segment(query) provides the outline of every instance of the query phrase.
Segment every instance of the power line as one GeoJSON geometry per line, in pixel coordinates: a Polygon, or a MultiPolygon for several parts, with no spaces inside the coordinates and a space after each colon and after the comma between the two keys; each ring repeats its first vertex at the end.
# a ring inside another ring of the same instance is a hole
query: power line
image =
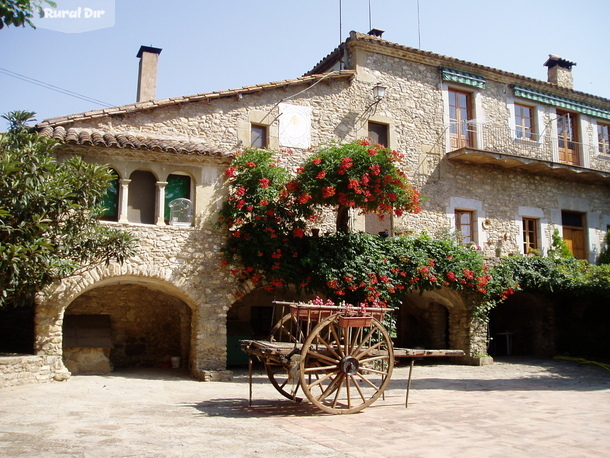
{"type": "Polygon", "coordinates": [[[0,67],[0,72],[20,80],[57,92],[95,104],[107,107],[112,107],[117,105],[112,104],[96,99],[59,87],[26,76],[0,67]]]}

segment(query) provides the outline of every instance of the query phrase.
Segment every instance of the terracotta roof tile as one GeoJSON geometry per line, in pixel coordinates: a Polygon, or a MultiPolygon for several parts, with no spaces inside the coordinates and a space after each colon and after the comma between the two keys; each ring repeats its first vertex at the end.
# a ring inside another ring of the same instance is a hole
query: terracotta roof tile
{"type": "Polygon", "coordinates": [[[158,137],[150,136],[140,133],[129,132],[117,133],[89,129],[67,128],[60,126],[53,127],[49,125],[39,128],[39,134],[45,137],[55,139],[65,144],[74,145],[88,145],[100,147],[144,150],[164,152],[179,154],[219,157],[233,157],[232,153],[218,150],[202,140],[189,138],[158,137]]]}
{"type": "Polygon", "coordinates": [[[265,89],[273,89],[292,85],[309,84],[324,79],[345,79],[352,78],[355,73],[353,70],[343,70],[330,73],[303,76],[298,78],[269,83],[262,85],[250,86],[222,91],[217,91],[210,93],[205,93],[186,96],[175,97],[137,103],[91,111],[84,113],[73,114],[47,119],[36,125],[36,128],[40,130],[47,126],[57,126],[71,123],[79,120],[104,117],[104,116],[135,112],[142,110],[160,107],[175,105],[182,103],[214,99],[222,97],[230,97],[239,94],[244,94],[259,92],[265,89]]]}
{"type": "Polygon", "coordinates": [[[423,62],[428,61],[429,65],[448,65],[457,70],[468,71],[481,74],[483,76],[493,75],[497,78],[511,81],[515,83],[526,84],[564,96],[575,97],[588,103],[594,102],[608,104],[610,100],[602,97],[570,89],[560,87],[555,84],[494,68],[435,53],[390,42],[382,38],[352,31],[349,38],[321,60],[308,72],[304,76],[326,72],[336,62],[341,53],[345,53],[345,47],[360,46],[366,47],[367,45],[410,55],[414,59],[419,59],[423,62]]]}

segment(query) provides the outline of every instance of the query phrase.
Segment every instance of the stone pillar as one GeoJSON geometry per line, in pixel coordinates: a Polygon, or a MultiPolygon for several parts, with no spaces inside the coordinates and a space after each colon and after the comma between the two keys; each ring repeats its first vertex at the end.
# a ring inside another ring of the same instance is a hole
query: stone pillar
{"type": "Polygon", "coordinates": [[[164,212],[165,200],[165,188],[168,182],[156,181],[157,191],[157,198],[156,221],[156,226],[165,226],[164,212]]]}
{"type": "Polygon", "coordinates": [[[217,307],[202,307],[200,304],[197,314],[192,317],[195,324],[195,335],[196,347],[194,350],[194,362],[193,375],[203,381],[229,381],[232,377],[232,372],[226,369],[226,347],[227,343],[226,332],[226,313],[219,315],[217,307]]]}
{"type": "Polygon", "coordinates": [[[63,340],[63,312],[61,307],[53,303],[49,303],[41,304],[37,303],[35,321],[35,338],[34,349],[36,354],[44,357],[44,359],[52,374],[52,378],[59,381],[68,379],[71,375],[63,363],[63,350],[62,346],[63,340]]]}
{"type": "Polygon", "coordinates": [[[120,192],[119,209],[119,217],[118,222],[124,224],[128,223],[128,194],[130,179],[120,179],[119,181],[121,188],[120,192]]]}

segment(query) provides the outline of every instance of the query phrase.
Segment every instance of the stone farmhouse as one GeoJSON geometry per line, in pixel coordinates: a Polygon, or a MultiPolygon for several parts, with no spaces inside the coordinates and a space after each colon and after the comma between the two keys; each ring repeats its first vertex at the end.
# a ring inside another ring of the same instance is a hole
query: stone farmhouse
{"type": "MultiPolygon", "coordinates": [[[[251,290],[237,301],[238,283],[220,266],[220,253],[226,234],[213,226],[217,212],[227,192],[224,175],[235,152],[250,145],[279,150],[281,164],[294,170],[311,148],[333,140],[345,141],[367,137],[406,154],[401,167],[426,199],[421,214],[379,220],[365,215],[353,215],[354,230],[395,234],[427,232],[437,234],[460,231],[464,243],[478,247],[491,259],[510,254],[524,255],[548,250],[554,229],[558,229],[575,255],[594,262],[610,223],[610,100],[572,90],[572,62],[552,54],[546,61],[548,82],[388,42],[377,29],[367,34],[351,32],[349,38],[303,76],[294,79],[210,93],[155,100],[156,71],[160,48],[141,47],[137,103],[45,120],[36,127],[42,135],[60,140],[60,155],[81,154],[86,160],[110,165],[117,177],[109,193],[107,223],[131,230],[139,240],[138,254],[123,265],[99,266],[81,276],[64,280],[38,297],[35,324],[35,350],[46,378],[64,379],[71,373],[104,372],[120,367],[182,365],[200,380],[220,380],[230,377],[230,366],[245,362],[237,346],[238,339],[267,334],[275,309],[271,301],[295,299],[291,293],[251,290]]],[[[450,290],[407,295],[399,312],[397,346],[463,349],[468,356],[462,362],[476,364],[488,350],[488,332],[473,326],[467,299],[450,290]]],[[[552,340],[540,340],[551,325],[537,315],[521,315],[528,324],[529,353],[553,352],[552,340]]],[[[498,347],[503,342],[509,323],[495,323],[498,347]]]]}

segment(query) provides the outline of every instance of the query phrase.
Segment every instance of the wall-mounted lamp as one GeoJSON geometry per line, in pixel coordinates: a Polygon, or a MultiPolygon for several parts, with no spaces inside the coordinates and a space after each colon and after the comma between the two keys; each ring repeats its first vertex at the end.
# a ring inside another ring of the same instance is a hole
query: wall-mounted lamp
{"type": "Polygon", "coordinates": [[[382,100],[384,98],[385,94],[387,88],[378,83],[374,88],[373,86],[373,92],[375,100],[378,101],[382,100]]]}

